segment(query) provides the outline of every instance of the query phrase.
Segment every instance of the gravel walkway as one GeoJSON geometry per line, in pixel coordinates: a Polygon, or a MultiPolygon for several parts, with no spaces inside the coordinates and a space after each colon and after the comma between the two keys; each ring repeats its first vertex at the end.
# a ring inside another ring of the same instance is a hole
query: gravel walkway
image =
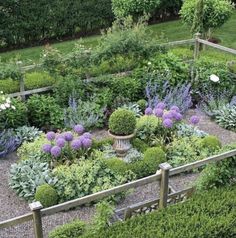
{"type": "MultiPolygon", "coordinates": [[[[11,189],[9,189],[8,183],[9,171],[11,164],[17,161],[17,156],[13,153],[8,158],[0,160],[0,172],[1,176],[0,183],[0,200],[1,204],[0,209],[0,221],[15,217],[29,212],[28,204],[24,201],[19,199],[11,189]]],[[[87,221],[91,219],[94,214],[94,206],[83,206],[78,209],[60,213],[43,218],[43,222],[45,237],[47,237],[48,232],[57,226],[68,222],[77,218],[87,221]]],[[[221,128],[202,113],[191,110],[187,113],[186,119],[188,120],[192,115],[197,113],[201,118],[198,128],[219,137],[223,144],[236,142],[236,133],[231,132],[221,128]]],[[[159,183],[152,183],[135,189],[127,195],[125,199],[118,204],[116,208],[122,208],[132,204],[156,198],[159,193],[159,183]]],[[[4,229],[0,230],[0,238],[33,238],[33,233],[32,224],[28,222],[21,225],[8,229],[4,229]]],[[[187,188],[195,181],[198,175],[199,174],[183,174],[171,178],[170,185],[176,190],[187,188]]],[[[107,134],[105,130],[95,131],[94,135],[99,138],[103,137],[107,134]]]]}

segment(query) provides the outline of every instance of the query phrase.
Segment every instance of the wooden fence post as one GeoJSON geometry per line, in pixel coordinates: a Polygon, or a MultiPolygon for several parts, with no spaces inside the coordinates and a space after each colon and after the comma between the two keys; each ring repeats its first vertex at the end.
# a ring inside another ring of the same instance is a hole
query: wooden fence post
{"type": "Polygon", "coordinates": [[[194,60],[196,60],[198,58],[200,49],[200,43],[198,41],[199,37],[200,39],[201,34],[200,33],[196,33],[195,35],[195,39],[194,54],[194,60]]]}
{"type": "Polygon", "coordinates": [[[29,206],[33,214],[34,230],[35,234],[35,238],[43,238],[43,232],[42,223],[41,210],[43,207],[40,202],[34,202],[30,204],[29,205],[29,206]]]}
{"type": "Polygon", "coordinates": [[[160,197],[159,208],[164,208],[168,205],[167,204],[169,189],[169,170],[173,167],[168,163],[163,163],[159,165],[159,166],[161,170],[161,174],[160,191],[160,197]]]}

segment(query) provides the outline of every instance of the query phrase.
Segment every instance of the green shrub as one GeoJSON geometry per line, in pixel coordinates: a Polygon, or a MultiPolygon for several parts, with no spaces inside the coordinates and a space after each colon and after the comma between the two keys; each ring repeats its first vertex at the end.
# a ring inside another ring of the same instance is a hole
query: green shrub
{"type": "Polygon", "coordinates": [[[43,184],[47,183],[51,185],[54,185],[56,181],[53,177],[50,168],[49,170],[49,166],[47,163],[38,161],[33,158],[33,159],[24,160],[12,165],[10,171],[10,186],[16,193],[19,197],[23,198],[28,201],[33,201],[36,190],[36,188],[43,184]]]}
{"type": "Polygon", "coordinates": [[[137,105],[138,105],[142,112],[144,112],[147,106],[147,101],[144,99],[140,99],[142,100],[137,101],[137,105]]]}
{"type": "Polygon", "coordinates": [[[235,237],[235,232],[236,220],[235,222],[236,210],[235,206],[236,200],[235,194],[236,192],[236,187],[234,187],[211,190],[203,193],[197,194],[185,202],[173,206],[169,206],[168,208],[149,213],[141,216],[137,216],[124,222],[118,222],[107,228],[101,230],[93,235],[85,233],[82,237],[85,238],[103,238],[107,237],[112,238],[128,238],[132,237],[139,238],[147,237],[152,238],[176,238],[174,237],[189,238],[197,237],[206,238],[230,238],[235,237]]]}
{"type": "Polygon", "coordinates": [[[109,138],[97,139],[93,139],[92,148],[94,150],[98,150],[102,148],[102,147],[107,145],[111,145],[115,142],[114,141],[112,138],[108,137],[109,138]]]}
{"type": "Polygon", "coordinates": [[[110,131],[116,135],[129,135],[133,133],[135,129],[136,121],[136,119],[134,113],[128,110],[124,109],[118,109],[114,112],[113,112],[109,119],[109,127],[110,131]]]}
{"type": "Polygon", "coordinates": [[[14,92],[19,92],[20,90],[20,86],[19,81],[11,79],[2,79],[4,80],[0,80],[0,87],[1,91],[2,91],[7,94],[16,93],[14,92]]]}
{"type": "Polygon", "coordinates": [[[215,136],[214,136],[208,135],[210,136],[205,136],[207,137],[203,138],[201,144],[203,148],[207,148],[210,151],[216,151],[221,148],[221,143],[219,139],[215,136]]]}
{"type": "Polygon", "coordinates": [[[55,82],[55,79],[51,77],[48,73],[44,72],[31,72],[33,73],[29,73],[25,74],[25,80],[24,78],[25,88],[26,90],[30,90],[32,89],[44,87],[48,86],[52,86],[55,82]]]}
{"type": "Polygon", "coordinates": [[[26,125],[28,123],[27,116],[27,109],[26,104],[19,99],[17,99],[13,98],[11,101],[11,105],[15,107],[15,109],[11,108],[6,109],[8,110],[1,111],[0,116],[0,130],[2,129],[11,128],[15,128],[26,125]]]}
{"type": "Polygon", "coordinates": [[[105,159],[105,163],[108,168],[118,174],[124,175],[128,171],[128,167],[126,162],[124,160],[117,158],[108,158],[110,159],[105,159]]]}
{"type": "Polygon", "coordinates": [[[61,128],[63,124],[63,111],[61,107],[56,101],[53,97],[49,96],[41,95],[33,95],[27,100],[28,114],[29,121],[30,125],[35,126],[39,128],[49,129],[52,128],[61,128]]]}
{"type": "MultiPolygon", "coordinates": [[[[208,164],[201,173],[197,181],[196,182],[196,186],[198,190],[208,190],[212,188],[215,188],[225,186],[231,184],[235,182],[236,172],[236,155],[231,157],[223,160],[212,164],[208,164]]],[[[222,147],[218,154],[230,151],[231,150],[235,150],[236,148],[236,144],[231,144],[233,145],[228,145],[224,147],[222,147]]]]}
{"type": "Polygon", "coordinates": [[[31,158],[36,158],[40,160],[43,160],[44,156],[44,154],[42,151],[42,146],[47,143],[48,143],[48,141],[45,136],[46,135],[42,134],[41,135],[34,140],[35,141],[29,142],[25,141],[17,150],[17,156],[18,156],[20,160],[27,160],[31,158]]]}
{"type": "Polygon", "coordinates": [[[138,138],[136,138],[132,140],[132,144],[134,148],[135,148],[139,151],[143,153],[148,149],[148,146],[145,142],[138,138]]]}
{"type": "Polygon", "coordinates": [[[43,184],[38,187],[37,187],[35,195],[35,200],[40,202],[43,206],[44,207],[49,207],[57,204],[58,200],[58,196],[56,190],[51,186],[47,184],[43,184]]]}
{"type": "Polygon", "coordinates": [[[158,131],[158,130],[161,126],[161,122],[157,117],[153,115],[149,116],[146,115],[141,117],[137,120],[136,128],[137,130],[137,137],[143,140],[147,143],[149,142],[150,144],[150,139],[154,136],[155,136],[158,131]]]}
{"type": "Polygon", "coordinates": [[[99,159],[95,159],[93,160],[82,160],[77,164],[73,164],[70,166],[65,165],[61,165],[57,167],[53,170],[53,174],[58,180],[54,187],[55,187],[57,191],[59,196],[60,202],[62,202],[81,197],[119,185],[127,181],[127,177],[125,177],[115,173],[106,167],[106,165],[103,160],[99,159]]]}
{"type": "Polygon", "coordinates": [[[83,222],[79,220],[75,220],[70,223],[66,224],[63,225],[58,227],[49,233],[49,238],[76,238],[81,236],[85,231],[85,226],[84,222],[83,222]]]}

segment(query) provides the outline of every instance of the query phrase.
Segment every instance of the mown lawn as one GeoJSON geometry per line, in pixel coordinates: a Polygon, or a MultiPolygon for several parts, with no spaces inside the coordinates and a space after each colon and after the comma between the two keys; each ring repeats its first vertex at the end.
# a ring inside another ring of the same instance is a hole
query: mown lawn
{"type": "MultiPolygon", "coordinates": [[[[161,37],[164,33],[164,37],[170,41],[180,40],[185,39],[191,38],[191,35],[187,26],[185,26],[181,20],[175,20],[177,21],[172,21],[153,25],[149,26],[150,32],[154,37],[161,37]]],[[[232,48],[236,49],[236,11],[229,21],[222,27],[214,32],[214,37],[221,39],[221,44],[232,48]]],[[[37,46],[39,47],[34,47],[11,51],[0,54],[2,61],[7,61],[12,58],[18,57],[20,59],[24,61],[29,61],[38,62],[42,53],[43,46],[37,46]]],[[[65,53],[69,52],[73,49],[74,45],[77,40],[72,40],[53,44],[54,47],[65,53]]],[[[100,36],[92,36],[83,39],[84,43],[85,44],[91,47],[95,45],[99,42],[100,36]]]]}

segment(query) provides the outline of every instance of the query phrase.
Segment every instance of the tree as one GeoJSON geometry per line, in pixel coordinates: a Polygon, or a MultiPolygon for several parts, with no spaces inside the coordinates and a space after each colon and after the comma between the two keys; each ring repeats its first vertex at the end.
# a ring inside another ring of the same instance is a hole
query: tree
{"type": "Polygon", "coordinates": [[[229,19],[233,12],[234,6],[230,1],[226,0],[185,0],[180,12],[181,17],[185,23],[191,27],[192,34],[197,32],[195,31],[201,31],[204,38],[210,38],[213,30],[220,27],[229,19]]]}
{"type": "Polygon", "coordinates": [[[129,15],[136,17],[142,16],[142,15],[151,13],[152,12],[160,5],[160,0],[112,0],[112,7],[114,15],[118,18],[121,18],[126,17],[129,15]]]}

